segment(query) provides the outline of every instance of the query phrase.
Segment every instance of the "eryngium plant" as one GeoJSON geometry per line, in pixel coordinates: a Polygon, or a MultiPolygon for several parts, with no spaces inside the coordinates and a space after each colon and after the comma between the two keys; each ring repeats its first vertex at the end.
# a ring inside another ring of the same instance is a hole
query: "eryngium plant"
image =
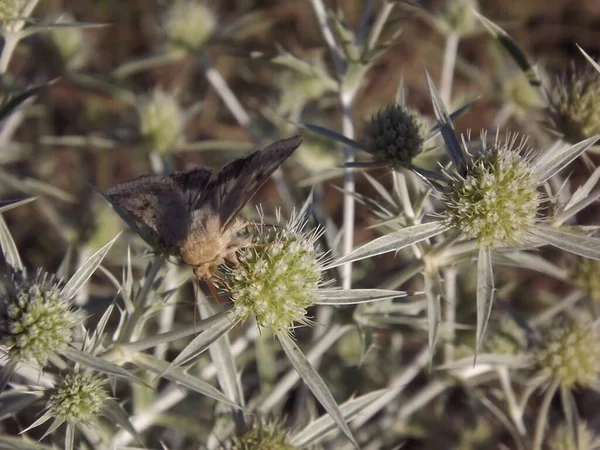
{"type": "Polygon", "coordinates": [[[34,361],[41,367],[45,366],[50,358],[61,354],[71,342],[73,329],[81,320],[71,302],[62,293],[62,287],[54,276],[38,270],[37,274],[30,279],[20,272],[13,274],[11,282],[0,297],[0,344],[6,348],[9,359],[21,362],[34,361]]]}

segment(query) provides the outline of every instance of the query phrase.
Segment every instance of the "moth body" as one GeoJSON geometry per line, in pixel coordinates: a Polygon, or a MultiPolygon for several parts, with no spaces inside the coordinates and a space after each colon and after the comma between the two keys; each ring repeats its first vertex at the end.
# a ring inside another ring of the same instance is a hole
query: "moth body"
{"type": "Polygon", "coordinates": [[[241,220],[236,220],[227,228],[223,229],[219,216],[210,214],[200,220],[192,221],[192,226],[180,246],[180,257],[183,263],[193,267],[194,273],[198,279],[208,279],[216,272],[218,267],[226,262],[237,264],[236,250],[246,245],[245,240],[238,237],[238,233],[247,225],[241,220]]]}

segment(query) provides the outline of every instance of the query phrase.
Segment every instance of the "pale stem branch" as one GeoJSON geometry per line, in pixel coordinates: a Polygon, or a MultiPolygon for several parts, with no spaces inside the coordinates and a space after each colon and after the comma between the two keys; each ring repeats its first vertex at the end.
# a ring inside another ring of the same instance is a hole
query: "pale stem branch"
{"type": "Polygon", "coordinates": [[[455,33],[452,33],[446,37],[446,44],[444,54],[443,66],[440,90],[440,95],[444,103],[449,107],[451,103],[452,86],[459,39],[459,35],[455,33]]]}
{"type": "Polygon", "coordinates": [[[547,423],[548,415],[551,403],[555,393],[559,386],[559,381],[553,381],[548,387],[538,411],[538,414],[536,422],[536,427],[534,436],[534,440],[532,448],[534,450],[541,450],[543,442],[544,433],[547,423]]]}
{"type": "Polygon", "coordinates": [[[445,301],[443,301],[444,309],[444,318],[445,326],[447,329],[447,335],[444,347],[444,363],[449,364],[454,360],[455,338],[456,334],[455,327],[456,323],[457,291],[457,271],[451,267],[444,270],[444,279],[445,301]]]}
{"type": "Polygon", "coordinates": [[[394,7],[396,2],[390,1],[386,1],[378,14],[369,34],[368,46],[368,50],[372,50],[375,46],[386,22],[394,7]]]}
{"type": "Polygon", "coordinates": [[[250,124],[250,117],[242,105],[238,100],[236,96],[230,88],[225,80],[212,64],[205,60],[203,67],[206,78],[223,101],[238,123],[244,128],[248,128],[250,124]]]}
{"type": "Polygon", "coordinates": [[[321,0],[310,0],[325,41],[332,55],[333,62],[336,70],[339,75],[341,75],[345,72],[344,65],[344,59],[338,47],[327,17],[325,6],[321,0]]]}
{"type": "MultiPolygon", "coordinates": [[[[343,208],[343,236],[341,252],[342,256],[351,252],[353,247],[355,212],[355,202],[354,198],[355,184],[354,171],[351,169],[345,169],[343,179],[344,193],[343,208]]],[[[342,128],[344,136],[351,139],[354,139],[354,127],[352,117],[352,98],[343,94],[341,95],[342,107],[342,128]]],[[[352,263],[348,263],[341,267],[341,283],[343,289],[351,289],[352,263]]],[[[354,162],[355,158],[355,153],[353,148],[345,145],[344,152],[344,164],[354,162]]]]}
{"type": "Polygon", "coordinates": [[[7,72],[10,61],[15,50],[19,42],[20,38],[18,34],[11,33],[7,33],[4,37],[4,43],[0,57],[0,74],[3,74],[7,72]]]}

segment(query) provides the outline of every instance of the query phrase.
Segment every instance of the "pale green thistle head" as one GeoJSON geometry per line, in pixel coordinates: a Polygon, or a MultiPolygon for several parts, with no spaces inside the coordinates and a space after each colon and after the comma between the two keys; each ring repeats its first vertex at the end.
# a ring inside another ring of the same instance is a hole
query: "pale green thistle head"
{"type": "Polygon", "coordinates": [[[24,362],[32,360],[37,362],[40,367],[44,367],[52,356],[61,354],[67,347],[71,341],[73,328],[81,322],[70,302],[61,295],[61,286],[55,278],[39,270],[37,275],[31,280],[21,276],[15,276],[12,283],[0,297],[0,342],[7,350],[9,359],[24,362]]]}
{"type": "Polygon", "coordinates": [[[26,0],[0,0],[0,23],[4,31],[7,24],[12,22],[21,17],[22,10],[26,3],[26,0]]]}
{"type": "MultiPolygon", "coordinates": [[[[61,60],[65,67],[71,70],[76,70],[82,68],[87,62],[91,53],[84,31],[78,27],[62,27],[51,29],[48,35],[59,55],[61,60]]],[[[69,13],[63,13],[53,22],[59,24],[66,24],[75,22],[74,17],[69,13]]]]}
{"type": "Polygon", "coordinates": [[[225,447],[230,450],[293,450],[297,448],[289,443],[290,438],[289,434],[279,422],[275,421],[255,420],[248,429],[234,437],[225,447]]]}
{"type": "Polygon", "coordinates": [[[148,151],[155,151],[161,154],[167,153],[183,139],[184,121],[184,115],[179,105],[175,96],[157,88],[148,96],[141,99],[136,107],[139,120],[139,137],[144,148],[148,151]]]}
{"type": "Polygon", "coordinates": [[[366,131],[365,150],[373,156],[375,162],[381,162],[390,164],[394,167],[404,166],[408,167],[414,158],[422,152],[424,140],[424,127],[418,113],[398,103],[394,103],[374,115],[369,123],[366,131]]]}
{"type": "Polygon", "coordinates": [[[548,437],[546,445],[546,450],[589,450],[597,447],[600,443],[594,434],[592,429],[585,423],[578,423],[578,442],[576,443],[571,427],[567,424],[563,423],[558,426],[553,428],[553,432],[548,437]]]}
{"type": "Polygon", "coordinates": [[[590,66],[578,68],[572,64],[555,82],[549,92],[549,112],[556,128],[564,137],[568,141],[573,143],[600,134],[600,108],[598,108],[598,99],[600,95],[600,73],[590,66]]]}
{"type": "Polygon", "coordinates": [[[59,381],[53,388],[48,391],[46,408],[51,415],[61,422],[70,422],[82,426],[91,426],[95,424],[102,410],[104,402],[109,398],[108,394],[103,387],[104,380],[87,371],[80,371],[67,374],[59,379],[59,381]]]}
{"type": "Polygon", "coordinates": [[[230,293],[234,304],[232,313],[244,320],[254,315],[259,327],[270,327],[275,333],[289,332],[294,323],[309,324],[306,309],[313,305],[318,296],[318,289],[322,280],[323,256],[314,246],[322,231],[303,232],[303,224],[296,223],[293,218],[282,227],[260,225],[250,233],[251,245],[238,253],[239,266],[228,269],[226,274],[225,287],[230,293]]]}
{"type": "Polygon", "coordinates": [[[455,34],[462,36],[472,34],[477,29],[478,21],[475,12],[479,11],[478,0],[446,0],[443,7],[441,17],[441,27],[444,32],[448,34],[455,34]]]}
{"type": "Polygon", "coordinates": [[[492,145],[488,145],[483,134],[482,141],[483,149],[470,157],[461,173],[455,170],[448,174],[448,188],[442,199],[446,207],[444,215],[450,226],[460,229],[467,238],[476,240],[480,246],[493,247],[500,244],[521,245],[527,242],[528,232],[535,224],[542,197],[537,188],[539,183],[535,176],[530,163],[530,154],[526,146],[526,139],[517,140],[517,135],[508,135],[504,143],[497,139],[492,145]]]}
{"type": "Polygon", "coordinates": [[[213,12],[205,5],[195,0],[175,0],[169,9],[166,14],[166,18],[163,24],[163,31],[169,41],[169,46],[172,50],[189,52],[198,50],[211,38],[217,27],[217,20],[213,12]]]}
{"type": "Polygon", "coordinates": [[[534,354],[537,366],[548,378],[558,381],[564,388],[571,388],[577,385],[583,387],[591,386],[596,382],[600,371],[600,342],[598,338],[598,334],[594,329],[592,320],[585,315],[581,314],[572,319],[563,318],[555,320],[552,324],[542,331],[542,337],[539,345],[534,354]]]}

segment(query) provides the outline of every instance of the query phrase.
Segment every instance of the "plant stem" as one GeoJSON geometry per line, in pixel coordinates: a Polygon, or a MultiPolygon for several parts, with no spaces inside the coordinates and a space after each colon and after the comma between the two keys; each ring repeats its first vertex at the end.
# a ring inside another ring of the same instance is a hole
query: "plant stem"
{"type": "Polygon", "coordinates": [[[539,410],[536,422],[536,426],[532,450],[541,450],[542,446],[545,429],[551,402],[559,385],[558,381],[553,381],[548,387],[541,404],[539,410]]]}

